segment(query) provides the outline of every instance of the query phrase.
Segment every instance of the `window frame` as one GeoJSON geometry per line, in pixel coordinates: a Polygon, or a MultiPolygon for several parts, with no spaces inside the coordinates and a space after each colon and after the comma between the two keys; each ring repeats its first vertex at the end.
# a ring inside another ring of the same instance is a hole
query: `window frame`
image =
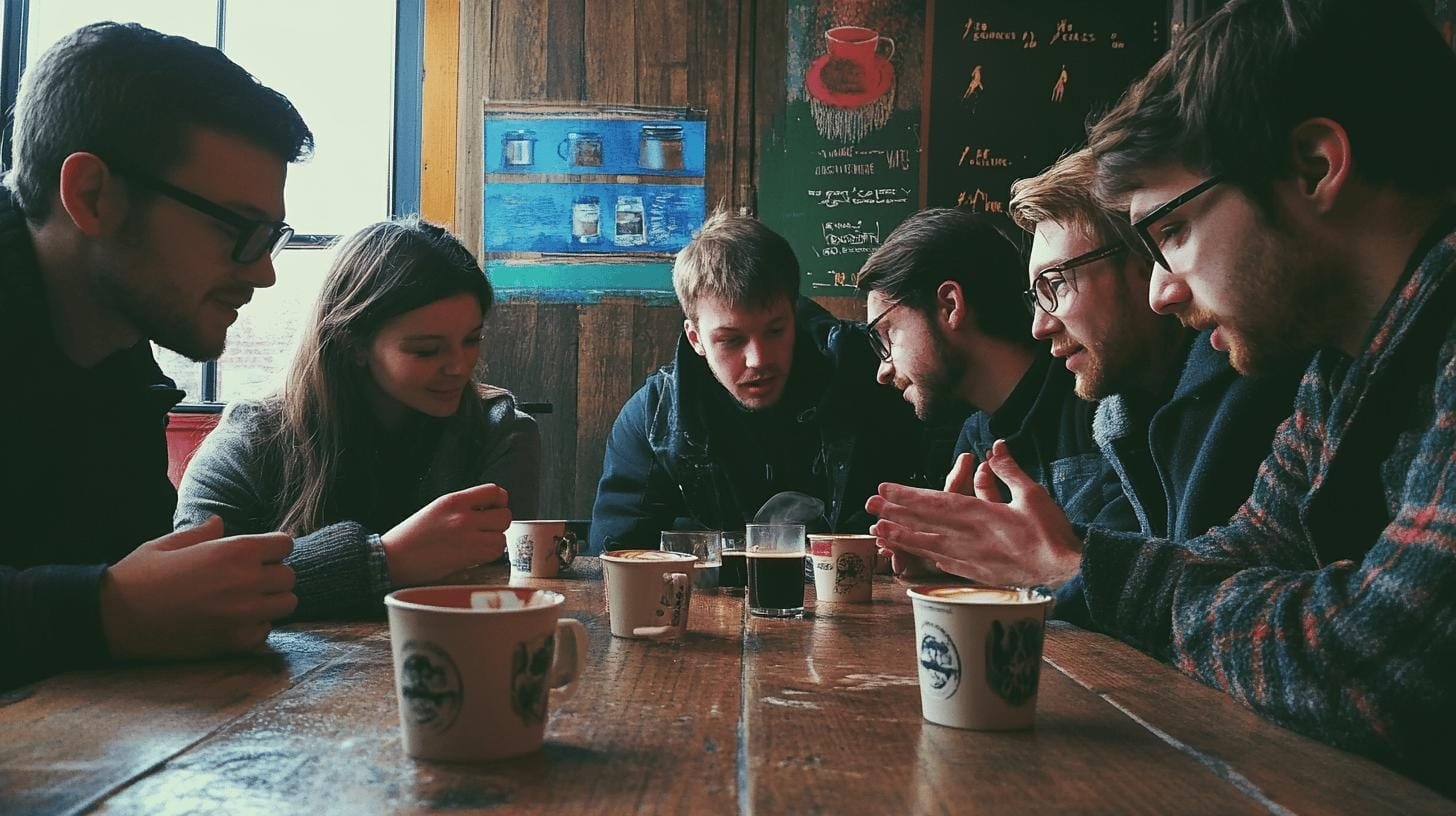
{"type": "MultiPolygon", "coordinates": [[[[387,184],[390,217],[419,213],[422,153],[424,0],[395,0],[395,29],[393,107],[393,126],[389,157],[390,177],[387,184]]],[[[25,64],[30,0],[2,0],[4,17],[0,32],[0,111],[4,112],[3,132],[0,136],[0,171],[9,172],[14,110],[22,68],[25,64]]],[[[214,360],[201,363],[200,392],[196,399],[183,402],[173,410],[183,413],[220,413],[225,403],[218,400],[218,362],[214,360]]],[[[283,250],[322,250],[331,247],[343,236],[330,234],[294,234],[283,250]]],[[[226,54],[227,0],[216,0],[216,46],[226,54]]]]}

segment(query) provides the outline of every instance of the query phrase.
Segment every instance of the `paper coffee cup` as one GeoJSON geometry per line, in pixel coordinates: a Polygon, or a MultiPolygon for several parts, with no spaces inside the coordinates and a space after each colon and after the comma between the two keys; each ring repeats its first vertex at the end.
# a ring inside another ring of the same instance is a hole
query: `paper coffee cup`
{"type": "Polygon", "coordinates": [[[923,716],[931,722],[952,727],[979,730],[1011,730],[1029,728],[1033,724],[1039,678],[1046,617],[1055,599],[1040,589],[970,586],[917,586],[908,590],[914,609],[916,650],[923,716]]]}
{"type": "Polygon", "coordinates": [[[865,535],[832,535],[810,534],[808,538],[812,562],[817,600],[821,603],[862,603],[871,601],[873,586],[872,580],[877,548],[875,536],[865,535]]]}
{"type": "Polygon", "coordinates": [[[627,638],[656,638],[680,636],[687,631],[694,567],[697,560],[693,554],[650,550],[619,550],[605,553],[601,556],[603,567],[610,627],[613,636],[627,638]]]}
{"type": "Polygon", "coordinates": [[[567,522],[563,520],[515,520],[509,525],[505,532],[506,541],[512,576],[522,576],[538,578],[553,578],[558,576],[560,571],[569,567],[578,552],[579,542],[574,533],[567,529],[567,522]]]}

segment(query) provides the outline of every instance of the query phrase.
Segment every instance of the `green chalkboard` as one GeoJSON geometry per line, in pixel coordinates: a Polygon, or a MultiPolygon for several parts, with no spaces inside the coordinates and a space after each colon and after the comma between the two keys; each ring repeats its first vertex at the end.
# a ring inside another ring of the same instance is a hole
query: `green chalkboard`
{"type": "Polygon", "coordinates": [[[796,251],[803,275],[803,291],[809,294],[852,293],[855,275],[867,257],[898,224],[919,208],[925,3],[899,0],[860,0],[850,3],[827,0],[789,0],[786,107],[777,117],[761,153],[759,217],[787,238],[796,251]]]}

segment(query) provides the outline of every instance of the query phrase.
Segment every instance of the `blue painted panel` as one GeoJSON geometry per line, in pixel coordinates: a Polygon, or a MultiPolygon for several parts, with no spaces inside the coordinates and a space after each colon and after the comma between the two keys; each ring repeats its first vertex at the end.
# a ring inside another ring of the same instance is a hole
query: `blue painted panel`
{"type": "Polygon", "coordinates": [[[559,300],[575,302],[594,302],[604,293],[622,294],[628,292],[651,298],[653,302],[675,302],[671,280],[672,265],[668,262],[627,263],[575,262],[554,264],[499,261],[486,261],[486,271],[501,300],[524,298],[536,300],[559,300]]]}
{"type": "Polygon", "coordinates": [[[624,120],[573,118],[554,119],[538,118],[515,119],[488,117],[485,121],[484,153],[487,173],[654,175],[700,177],[705,173],[706,122],[682,120],[624,120]],[[680,126],[683,130],[683,170],[645,169],[638,164],[643,126],[680,126]],[[601,135],[601,164],[597,166],[579,166],[571,164],[567,157],[573,155],[566,137],[571,133],[590,133],[601,135]],[[506,164],[505,133],[525,129],[534,133],[531,164],[506,164]]]}
{"type": "Polygon", "coordinates": [[[705,189],[696,185],[605,184],[543,184],[491,182],[484,187],[484,245],[487,252],[535,252],[585,254],[674,253],[684,247],[705,218],[705,189]],[[573,238],[573,202],[584,197],[596,197],[599,214],[596,241],[585,242],[573,238]],[[618,229],[618,217],[630,224],[629,203],[623,199],[640,197],[645,228],[645,244],[623,244],[629,233],[618,229]]]}

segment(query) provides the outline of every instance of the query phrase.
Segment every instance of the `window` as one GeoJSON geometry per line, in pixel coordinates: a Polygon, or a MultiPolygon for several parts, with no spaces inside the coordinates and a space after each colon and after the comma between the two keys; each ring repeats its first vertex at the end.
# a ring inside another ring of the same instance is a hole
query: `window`
{"type": "MultiPolygon", "coordinates": [[[[316,136],[316,153],[310,161],[290,166],[286,197],[287,219],[298,233],[275,261],[278,280],[274,287],[258,290],[229,332],[227,349],[216,363],[198,364],[158,347],[157,361],[187,394],[185,404],[210,404],[262,396],[273,386],[291,358],[293,343],[314,301],[333,253],[327,249],[338,239],[371,222],[418,209],[418,139],[398,138],[419,126],[419,52],[421,0],[233,0],[71,0],[67,3],[3,0],[0,29],[9,32],[2,21],[20,18],[16,38],[6,37],[3,64],[8,66],[17,47],[19,67],[79,25],[101,20],[131,21],[218,47],[263,82],[290,98],[316,136]]],[[[8,111],[14,88],[4,100],[8,111]]]]}

